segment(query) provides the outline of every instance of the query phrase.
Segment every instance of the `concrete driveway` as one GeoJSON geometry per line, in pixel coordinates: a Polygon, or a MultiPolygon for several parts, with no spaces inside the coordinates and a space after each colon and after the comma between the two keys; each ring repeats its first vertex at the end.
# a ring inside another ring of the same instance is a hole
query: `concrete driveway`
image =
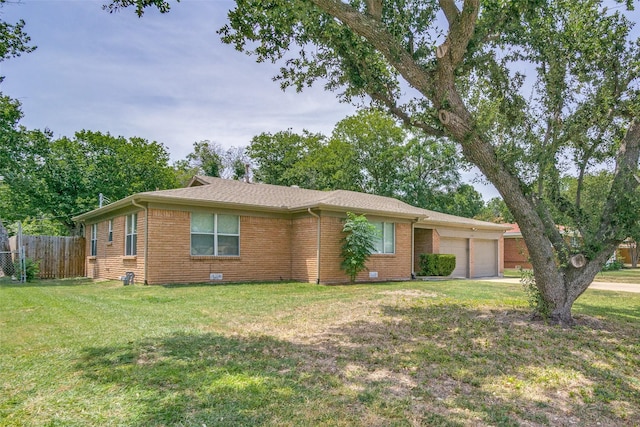
{"type": "MultiPolygon", "coordinates": [[[[640,284],[619,283],[609,282],[602,282],[594,281],[589,287],[589,289],[593,289],[615,291],[619,291],[636,293],[640,293],[640,284]]],[[[512,283],[519,284],[521,279],[515,278],[489,278],[485,279],[478,279],[476,280],[493,282],[512,283]]]]}

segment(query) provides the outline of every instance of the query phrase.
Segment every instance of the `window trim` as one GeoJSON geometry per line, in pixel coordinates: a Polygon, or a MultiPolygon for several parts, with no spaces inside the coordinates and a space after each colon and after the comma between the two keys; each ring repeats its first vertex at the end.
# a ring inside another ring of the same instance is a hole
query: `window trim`
{"type": "MultiPolygon", "coordinates": [[[[382,251],[378,251],[376,247],[376,251],[371,254],[378,255],[396,255],[396,222],[374,221],[370,222],[375,225],[380,224],[382,230],[382,234],[379,238],[382,246],[382,251]],[[389,224],[393,226],[393,248],[392,252],[385,252],[385,235],[386,225],[390,225],[389,224]]],[[[376,239],[376,246],[378,241],[378,236],[376,239]]]]}
{"type": "Polygon", "coordinates": [[[195,257],[226,257],[237,258],[241,256],[240,241],[241,232],[240,225],[240,215],[219,213],[201,212],[190,212],[190,256],[195,257]],[[193,235],[204,235],[213,236],[213,254],[193,254],[193,235]],[[194,214],[207,215],[213,219],[213,232],[198,232],[194,233],[191,229],[194,214]],[[238,241],[238,254],[219,254],[219,236],[237,237],[238,241]],[[220,215],[236,217],[238,230],[237,234],[227,233],[222,233],[218,231],[218,216],[220,215]]]}
{"type": "Polygon", "coordinates": [[[113,241],[113,219],[109,219],[108,222],[108,228],[107,241],[108,243],[112,243],[113,241]]]}
{"type": "Polygon", "coordinates": [[[125,227],[124,252],[124,256],[136,256],[137,254],[137,212],[126,216],[125,223],[125,227]],[[131,233],[129,233],[130,229],[130,225],[132,225],[131,233]],[[129,247],[127,243],[131,242],[129,247]]]}
{"type": "Polygon", "coordinates": [[[97,227],[98,225],[99,224],[95,223],[91,225],[90,248],[90,255],[88,256],[95,257],[97,256],[97,227]]]}

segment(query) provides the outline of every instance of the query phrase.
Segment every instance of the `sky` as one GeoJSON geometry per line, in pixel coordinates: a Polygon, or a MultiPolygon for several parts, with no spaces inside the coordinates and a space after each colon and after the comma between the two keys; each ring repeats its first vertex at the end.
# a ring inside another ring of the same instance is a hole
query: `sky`
{"type": "MultiPolygon", "coordinates": [[[[355,112],[355,106],[339,103],[335,93],[326,92],[320,83],[300,93],[290,90],[283,92],[273,79],[280,65],[268,63],[256,63],[255,59],[222,43],[216,31],[226,23],[227,12],[235,5],[231,0],[183,0],[165,15],[149,8],[141,19],[130,8],[111,15],[101,7],[109,0],[8,0],[0,9],[0,17],[7,22],[26,21],[25,30],[37,47],[35,51],[0,63],[0,75],[6,77],[0,88],[4,94],[20,101],[24,115],[21,124],[30,129],[50,129],[55,137],[72,136],[80,130],[108,132],[114,136],[137,137],[165,144],[172,161],[183,159],[191,152],[195,142],[206,140],[217,142],[225,148],[247,146],[253,137],[264,132],[273,133],[289,129],[299,133],[304,129],[329,135],[336,123],[355,112]]],[[[478,182],[479,172],[463,172],[464,180],[472,183],[486,200],[499,195],[493,186],[478,182]]]]}
{"type": "Polygon", "coordinates": [[[221,42],[216,31],[225,24],[227,11],[233,7],[234,1],[218,0],[184,0],[165,15],[150,9],[139,19],[131,8],[112,14],[101,9],[106,0],[21,0],[6,2],[0,10],[3,20],[12,23],[24,18],[26,25],[25,30],[37,48],[34,52],[0,62],[0,73],[5,79],[0,89],[6,95],[21,101],[24,117],[21,123],[28,128],[50,129],[56,137],[69,136],[82,129],[106,132],[116,136],[139,137],[165,144],[173,161],[185,158],[192,150],[194,142],[205,140],[215,141],[226,148],[248,145],[253,137],[263,132],[276,132],[289,129],[299,133],[304,129],[329,135],[337,122],[356,111],[354,106],[338,103],[335,94],[324,91],[321,85],[297,94],[294,89],[284,93],[273,79],[280,66],[269,63],[257,64],[254,59],[221,42]]]}

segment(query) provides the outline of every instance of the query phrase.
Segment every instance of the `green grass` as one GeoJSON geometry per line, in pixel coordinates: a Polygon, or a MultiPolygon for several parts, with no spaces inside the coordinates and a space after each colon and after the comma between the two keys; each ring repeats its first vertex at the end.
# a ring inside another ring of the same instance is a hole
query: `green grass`
{"type": "Polygon", "coordinates": [[[599,272],[594,280],[604,282],[629,283],[640,283],[640,268],[624,268],[620,270],[599,272]]]}
{"type": "Polygon", "coordinates": [[[86,280],[41,281],[24,285],[0,283],[0,426],[209,426],[334,425],[338,426],[403,425],[463,426],[470,425],[640,425],[640,295],[590,290],[576,302],[575,315],[580,326],[570,330],[529,322],[526,301],[519,285],[466,281],[415,282],[328,287],[297,283],[175,286],[122,286],[120,282],[91,282],[86,280]]]}
{"type": "MultiPolygon", "coordinates": [[[[598,273],[594,279],[594,281],[599,282],[629,283],[640,284],[640,268],[622,268],[624,269],[612,271],[605,271],[598,273]]],[[[520,278],[520,271],[517,269],[504,269],[504,277],[511,278],[520,278]]]]}

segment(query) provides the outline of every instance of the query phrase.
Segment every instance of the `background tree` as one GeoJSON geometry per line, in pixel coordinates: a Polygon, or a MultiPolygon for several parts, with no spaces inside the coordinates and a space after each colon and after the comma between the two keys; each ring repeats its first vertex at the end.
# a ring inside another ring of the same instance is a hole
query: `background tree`
{"type": "Polygon", "coordinates": [[[309,156],[317,151],[323,144],[325,137],[320,134],[314,134],[304,130],[301,135],[295,133],[291,129],[273,134],[269,133],[263,133],[254,137],[246,150],[247,154],[253,161],[256,167],[254,174],[256,180],[269,184],[289,186],[296,185],[306,188],[319,188],[316,170],[307,168],[309,156]]]}
{"type": "Polygon", "coordinates": [[[378,109],[365,109],[338,122],[329,138],[305,131],[300,135],[289,131],[272,134],[265,133],[254,138],[247,152],[256,166],[256,179],[267,183],[283,185],[298,185],[305,188],[324,190],[344,189],[398,198],[416,206],[469,217],[475,216],[484,205],[481,196],[472,186],[462,184],[459,170],[462,164],[459,154],[454,144],[425,136],[419,129],[409,133],[391,116],[378,109]]]}
{"type": "MultiPolygon", "coordinates": [[[[299,90],[322,78],[327,89],[338,90],[343,100],[366,95],[404,122],[433,136],[447,138],[458,143],[466,159],[478,167],[499,192],[521,229],[534,267],[536,286],[551,309],[551,320],[568,325],[572,324],[571,307],[637,220],[636,176],[640,151],[639,43],[630,36],[631,24],[620,8],[607,9],[605,1],[589,0],[570,2],[559,0],[521,2],[517,1],[480,0],[417,2],[394,1],[374,2],[327,0],[275,0],[268,2],[238,0],[229,15],[229,24],[220,30],[223,41],[256,57],[258,61],[277,61],[286,57],[277,79],[283,88],[293,87],[299,90]],[[560,177],[574,167],[579,171],[607,165],[614,176],[596,231],[584,229],[579,204],[564,198],[559,190],[560,177]],[[570,218],[583,235],[583,243],[577,255],[557,230],[551,206],[570,218]],[[416,90],[406,95],[401,88],[409,86],[416,90]]],[[[151,4],[166,12],[168,5],[164,0],[137,1],[138,13],[151,4]]],[[[112,7],[131,5],[130,0],[114,0],[112,7]]]]}
{"type": "Polygon", "coordinates": [[[21,149],[11,157],[11,161],[2,169],[7,187],[9,220],[19,220],[27,217],[36,218],[51,229],[56,224],[62,227],[63,234],[71,233],[75,226],[70,217],[98,207],[100,192],[109,200],[114,201],[134,193],[176,187],[176,175],[168,163],[169,158],[165,147],[161,144],[134,137],[129,139],[88,131],[77,132],[74,138],[64,137],[53,141],[50,134],[34,131],[24,132],[21,149]]]}
{"type": "Polygon", "coordinates": [[[405,130],[396,124],[395,120],[390,116],[377,109],[362,109],[355,114],[340,121],[335,127],[332,133],[331,139],[341,141],[353,151],[351,157],[360,171],[358,186],[362,192],[392,197],[396,195],[399,186],[400,170],[404,153],[405,130]]]}
{"type": "Polygon", "coordinates": [[[193,144],[193,152],[187,155],[186,160],[196,173],[193,175],[204,175],[214,177],[221,177],[222,171],[224,167],[223,164],[224,150],[218,143],[205,140],[193,144]]]}
{"type": "Polygon", "coordinates": [[[516,221],[501,197],[494,197],[488,201],[478,214],[474,217],[477,219],[497,223],[513,223],[516,221]]]}

